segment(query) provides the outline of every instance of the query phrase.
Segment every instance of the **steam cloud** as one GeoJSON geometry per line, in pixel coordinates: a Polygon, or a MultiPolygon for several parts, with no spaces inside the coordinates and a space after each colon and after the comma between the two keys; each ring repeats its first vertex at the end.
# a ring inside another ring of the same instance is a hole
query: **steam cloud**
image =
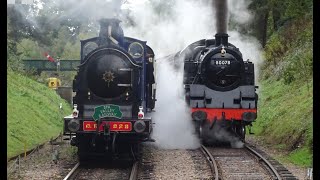
{"type": "MultiPolygon", "coordinates": [[[[136,23],[136,27],[124,27],[124,35],[147,40],[149,45],[153,48],[157,58],[162,57],[176,52],[182,49],[191,43],[198,40],[208,38],[213,38],[213,35],[218,32],[224,32],[230,34],[229,42],[238,47],[242,53],[245,60],[249,59],[255,63],[261,60],[261,47],[255,38],[244,36],[235,31],[231,31],[227,32],[228,14],[228,4],[229,6],[230,14],[236,17],[235,12],[248,12],[246,3],[242,5],[235,0],[232,0],[227,3],[219,0],[215,0],[219,8],[214,9],[211,1],[202,2],[189,0],[176,0],[169,17],[158,15],[153,10],[152,5],[148,0],[138,5],[131,4],[133,18],[136,23]],[[217,13],[219,21],[214,18],[217,13]]],[[[157,94],[156,111],[153,115],[153,118],[156,123],[153,136],[158,146],[166,148],[195,148],[199,146],[199,142],[194,134],[194,128],[191,122],[190,113],[183,99],[182,70],[175,72],[167,61],[158,60],[157,65],[157,94]]],[[[213,134],[218,138],[230,141],[233,147],[242,147],[242,142],[237,138],[233,137],[227,132],[222,129],[213,134]]],[[[248,23],[251,19],[249,13],[241,13],[241,19],[233,19],[239,23],[248,23]]]]}
{"type": "MultiPolygon", "coordinates": [[[[150,47],[154,49],[155,53],[158,58],[171,54],[183,49],[189,44],[200,39],[207,38],[212,38],[215,31],[214,25],[215,19],[209,17],[213,17],[213,12],[209,3],[203,3],[196,1],[191,1],[177,0],[170,11],[170,17],[159,15],[153,11],[152,4],[147,2],[133,8],[132,14],[137,26],[133,27],[125,27],[124,30],[125,35],[147,40],[150,47]]],[[[155,125],[153,136],[157,145],[163,148],[176,149],[191,149],[198,148],[200,144],[199,140],[194,133],[195,129],[192,123],[190,111],[184,100],[184,91],[182,79],[183,77],[183,69],[174,70],[169,61],[162,59],[157,62],[156,72],[157,88],[157,99],[155,108],[156,112],[152,115],[155,125]]]]}
{"type": "Polygon", "coordinates": [[[182,72],[182,68],[178,71],[174,70],[172,66],[165,61],[161,61],[157,66],[158,70],[158,77],[157,81],[158,85],[157,92],[156,112],[152,114],[156,124],[154,129],[153,136],[156,140],[156,145],[163,148],[172,149],[193,149],[198,148],[200,144],[198,139],[194,133],[194,127],[192,126],[192,122],[189,110],[184,100],[184,95],[182,83],[183,76],[182,72]]]}

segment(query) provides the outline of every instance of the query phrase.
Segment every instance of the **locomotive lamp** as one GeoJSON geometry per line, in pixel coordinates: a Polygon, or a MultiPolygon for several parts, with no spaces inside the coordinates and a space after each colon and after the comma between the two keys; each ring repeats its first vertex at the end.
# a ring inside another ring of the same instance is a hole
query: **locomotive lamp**
{"type": "Polygon", "coordinates": [[[257,116],[256,117],[256,113],[252,112],[244,112],[242,115],[243,120],[246,121],[251,121],[255,120],[257,116]]]}
{"type": "Polygon", "coordinates": [[[139,120],[135,122],[134,125],[134,130],[139,133],[143,132],[146,128],[146,125],[144,121],[140,120],[139,120]]]}
{"type": "Polygon", "coordinates": [[[139,106],[138,118],[141,119],[144,117],[144,113],[143,110],[142,112],[143,108],[142,106],[139,106]]]}
{"type": "Polygon", "coordinates": [[[79,112],[77,109],[77,104],[74,104],[74,107],[72,115],[75,119],[76,117],[77,119],[79,112]]]}
{"type": "Polygon", "coordinates": [[[73,119],[68,123],[68,128],[71,132],[75,132],[79,130],[80,126],[79,120],[73,119]]]}
{"type": "Polygon", "coordinates": [[[197,121],[202,121],[207,119],[207,113],[203,111],[196,111],[192,113],[192,118],[197,121]]]}

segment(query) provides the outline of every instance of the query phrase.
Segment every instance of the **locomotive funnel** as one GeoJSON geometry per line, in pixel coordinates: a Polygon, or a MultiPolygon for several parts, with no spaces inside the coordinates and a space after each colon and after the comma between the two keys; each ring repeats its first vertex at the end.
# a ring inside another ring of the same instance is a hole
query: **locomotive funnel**
{"type": "MultiPolygon", "coordinates": [[[[121,21],[119,19],[111,18],[104,18],[99,21],[100,23],[100,30],[99,37],[104,40],[106,40],[107,44],[110,44],[111,42],[115,44],[121,43],[122,40],[124,35],[121,26],[119,25],[121,21]]],[[[104,44],[106,43],[101,43],[104,44]]]]}
{"type": "Polygon", "coordinates": [[[217,33],[215,36],[215,42],[216,46],[222,45],[227,46],[228,46],[228,36],[229,38],[228,34],[224,33],[217,33]]]}

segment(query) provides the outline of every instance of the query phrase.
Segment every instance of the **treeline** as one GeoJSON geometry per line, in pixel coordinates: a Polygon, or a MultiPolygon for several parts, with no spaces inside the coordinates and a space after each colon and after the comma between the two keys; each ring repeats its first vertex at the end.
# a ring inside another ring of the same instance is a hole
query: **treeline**
{"type": "Polygon", "coordinates": [[[42,0],[42,4],[43,8],[39,8],[38,6],[20,5],[8,5],[7,10],[7,54],[8,68],[20,69],[21,62],[20,60],[24,58],[39,59],[45,59],[44,53],[46,52],[55,58],[55,57],[59,56],[65,59],[72,58],[72,59],[80,57],[80,45],[79,41],[81,38],[85,38],[92,34],[96,35],[92,28],[88,27],[88,23],[85,23],[86,19],[79,17],[71,17],[63,16],[66,7],[59,6],[55,6],[45,0],[42,0]]]}
{"type": "Polygon", "coordinates": [[[313,60],[312,56],[313,52],[313,0],[284,0],[280,1],[276,0],[253,0],[249,6],[249,8],[255,15],[251,25],[249,26],[251,34],[257,37],[263,46],[264,48],[264,54],[265,60],[261,68],[262,72],[260,77],[262,80],[271,77],[278,79],[283,79],[285,84],[289,84],[296,80],[301,80],[308,81],[312,76],[313,60]]]}

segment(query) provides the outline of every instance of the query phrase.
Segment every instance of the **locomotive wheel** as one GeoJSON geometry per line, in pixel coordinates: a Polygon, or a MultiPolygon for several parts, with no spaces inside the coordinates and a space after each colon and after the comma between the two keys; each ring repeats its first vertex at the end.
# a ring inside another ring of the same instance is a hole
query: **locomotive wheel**
{"type": "Polygon", "coordinates": [[[200,137],[200,123],[196,121],[193,121],[193,124],[195,128],[195,132],[198,137],[200,137]]]}
{"type": "Polygon", "coordinates": [[[205,122],[197,122],[197,132],[198,136],[201,141],[201,143],[205,145],[209,145],[210,144],[208,140],[210,140],[210,137],[208,135],[209,124],[205,122]]]}
{"type": "Polygon", "coordinates": [[[236,131],[235,132],[237,135],[241,140],[242,141],[244,142],[245,140],[246,129],[244,125],[237,125],[235,128],[236,131]]]}
{"type": "Polygon", "coordinates": [[[204,135],[203,132],[204,134],[203,129],[204,123],[197,121],[193,121],[194,126],[195,128],[195,132],[199,139],[202,139],[204,135]]]}

